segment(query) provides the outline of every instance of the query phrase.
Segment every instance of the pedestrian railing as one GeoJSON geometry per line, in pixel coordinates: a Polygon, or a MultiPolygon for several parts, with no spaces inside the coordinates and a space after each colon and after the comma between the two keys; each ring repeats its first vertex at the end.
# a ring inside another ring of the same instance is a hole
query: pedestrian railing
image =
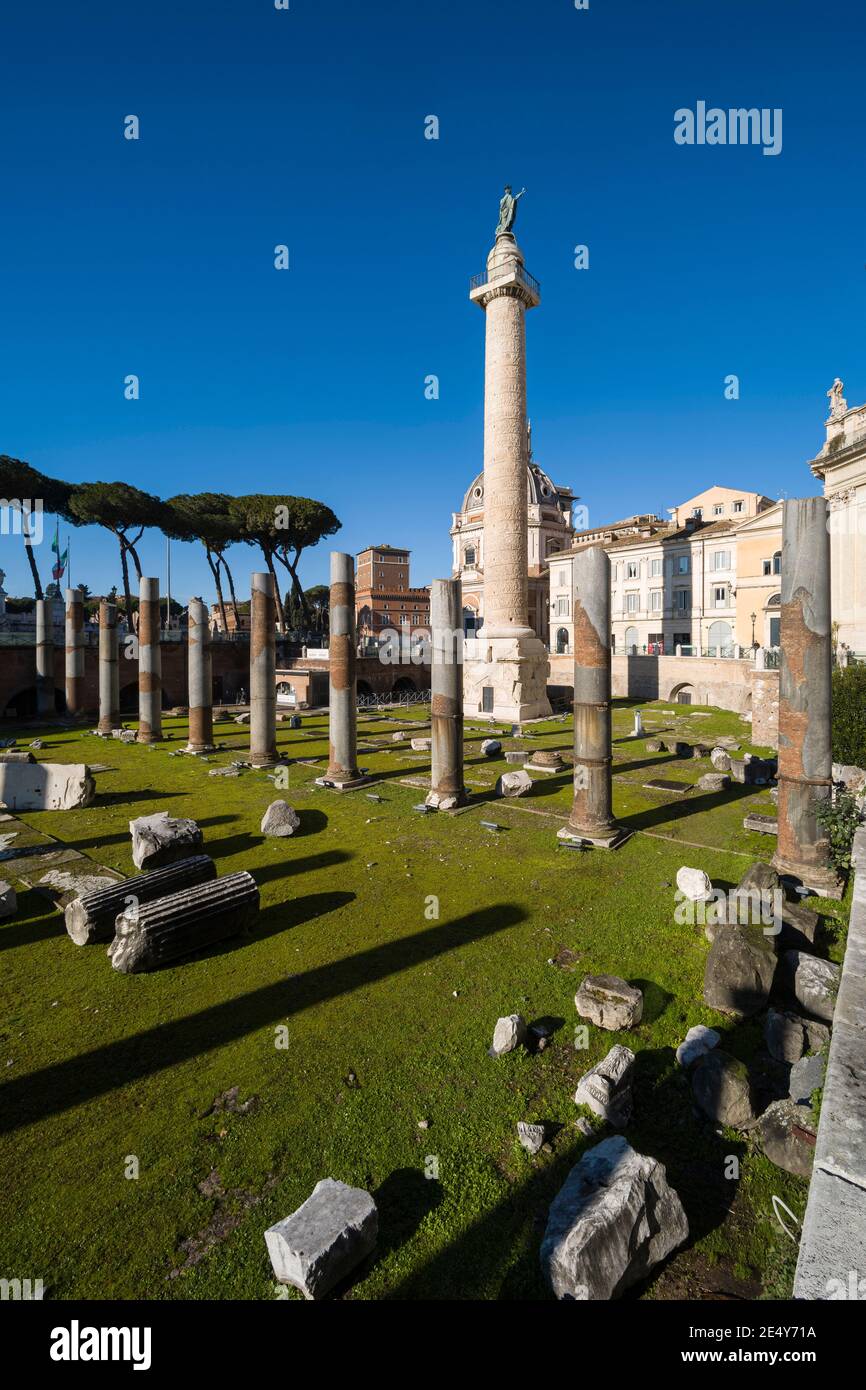
{"type": "Polygon", "coordinates": [[[431,696],[430,690],[424,691],[400,692],[386,695],[370,694],[358,695],[356,704],[359,709],[386,707],[409,707],[409,706],[429,703],[431,696]]]}

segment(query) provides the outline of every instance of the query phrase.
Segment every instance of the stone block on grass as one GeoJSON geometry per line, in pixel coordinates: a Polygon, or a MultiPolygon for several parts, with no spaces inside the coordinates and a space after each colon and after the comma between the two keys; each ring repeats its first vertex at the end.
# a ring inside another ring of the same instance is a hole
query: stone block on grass
{"type": "Polygon", "coordinates": [[[265,1231],[265,1239],[273,1270],[278,1281],[297,1287],[308,1300],[320,1299],[349,1275],[375,1249],[378,1233],[378,1211],[374,1200],[368,1192],[327,1177],[318,1182],[309,1198],[293,1213],[265,1231]]]}
{"type": "Polygon", "coordinates": [[[173,817],[164,811],[150,815],[136,818],[129,823],[132,840],[132,858],[136,867],[145,871],[163,866],[187,858],[201,850],[203,842],[202,831],[193,819],[173,817]]]}
{"type": "Polygon", "coordinates": [[[657,1264],[688,1239],[688,1220],[678,1195],[668,1184],[664,1166],[654,1158],[637,1153],[623,1136],[612,1136],[589,1150],[572,1170],[551,1205],[540,1254],[543,1276],[557,1299],[568,1301],[609,1300],[619,1297],[628,1287],[648,1277],[657,1264]]]}
{"type": "Polygon", "coordinates": [[[575,1006],[579,1015],[601,1028],[611,1031],[634,1028],[641,1021],[643,1008],[643,996],[641,991],[620,978],[609,975],[587,976],[582,982],[575,996],[575,1006]]]}

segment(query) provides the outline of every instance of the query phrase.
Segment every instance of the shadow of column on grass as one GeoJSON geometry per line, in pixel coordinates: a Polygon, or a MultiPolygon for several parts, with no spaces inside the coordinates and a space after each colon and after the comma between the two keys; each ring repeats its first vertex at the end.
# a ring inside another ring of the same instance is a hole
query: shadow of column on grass
{"type": "MultiPolygon", "coordinates": [[[[176,1019],[32,1072],[0,1086],[0,1134],[72,1108],[270,1026],[320,1004],[432,960],[448,952],[490,938],[526,919],[526,912],[515,905],[502,902],[392,941],[387,941],[293,977],[281,979],[246,994],[236,995],[197,1013],[176,1019]]],[[[299,898],[269,912],[280,915],[281,927],[298,924],[333,909],[333,893],[299,898]]],[[[170,968],[169,973],[195,965],[190,959],[170,968]]],[[[133,975],[122,982],[133,991],[139,982],[133,975]]]]}

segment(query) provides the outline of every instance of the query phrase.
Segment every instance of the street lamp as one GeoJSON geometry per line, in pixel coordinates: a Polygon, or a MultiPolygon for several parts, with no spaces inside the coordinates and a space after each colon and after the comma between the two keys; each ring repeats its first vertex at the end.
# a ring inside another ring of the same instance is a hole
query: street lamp
{"type": "Polygon", "coordinates": [[[754,612],[751,614],[752,634],[752,638],[751,643],[753,650],[757,648],[758,645],[755,639],[755,625],[757,616],[754,612]]]}

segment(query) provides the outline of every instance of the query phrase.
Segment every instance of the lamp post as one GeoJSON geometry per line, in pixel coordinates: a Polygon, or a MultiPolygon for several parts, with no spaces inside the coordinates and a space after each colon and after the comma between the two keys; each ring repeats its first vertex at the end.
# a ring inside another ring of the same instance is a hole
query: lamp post
{"type": "Polygon", "coordinates": [[[753,650],[758,646],[755,639],[755,625],[757,616],[754,612],[749,616],[751,617],[752,631],[752,638],[751,643],[753,650]]]}

